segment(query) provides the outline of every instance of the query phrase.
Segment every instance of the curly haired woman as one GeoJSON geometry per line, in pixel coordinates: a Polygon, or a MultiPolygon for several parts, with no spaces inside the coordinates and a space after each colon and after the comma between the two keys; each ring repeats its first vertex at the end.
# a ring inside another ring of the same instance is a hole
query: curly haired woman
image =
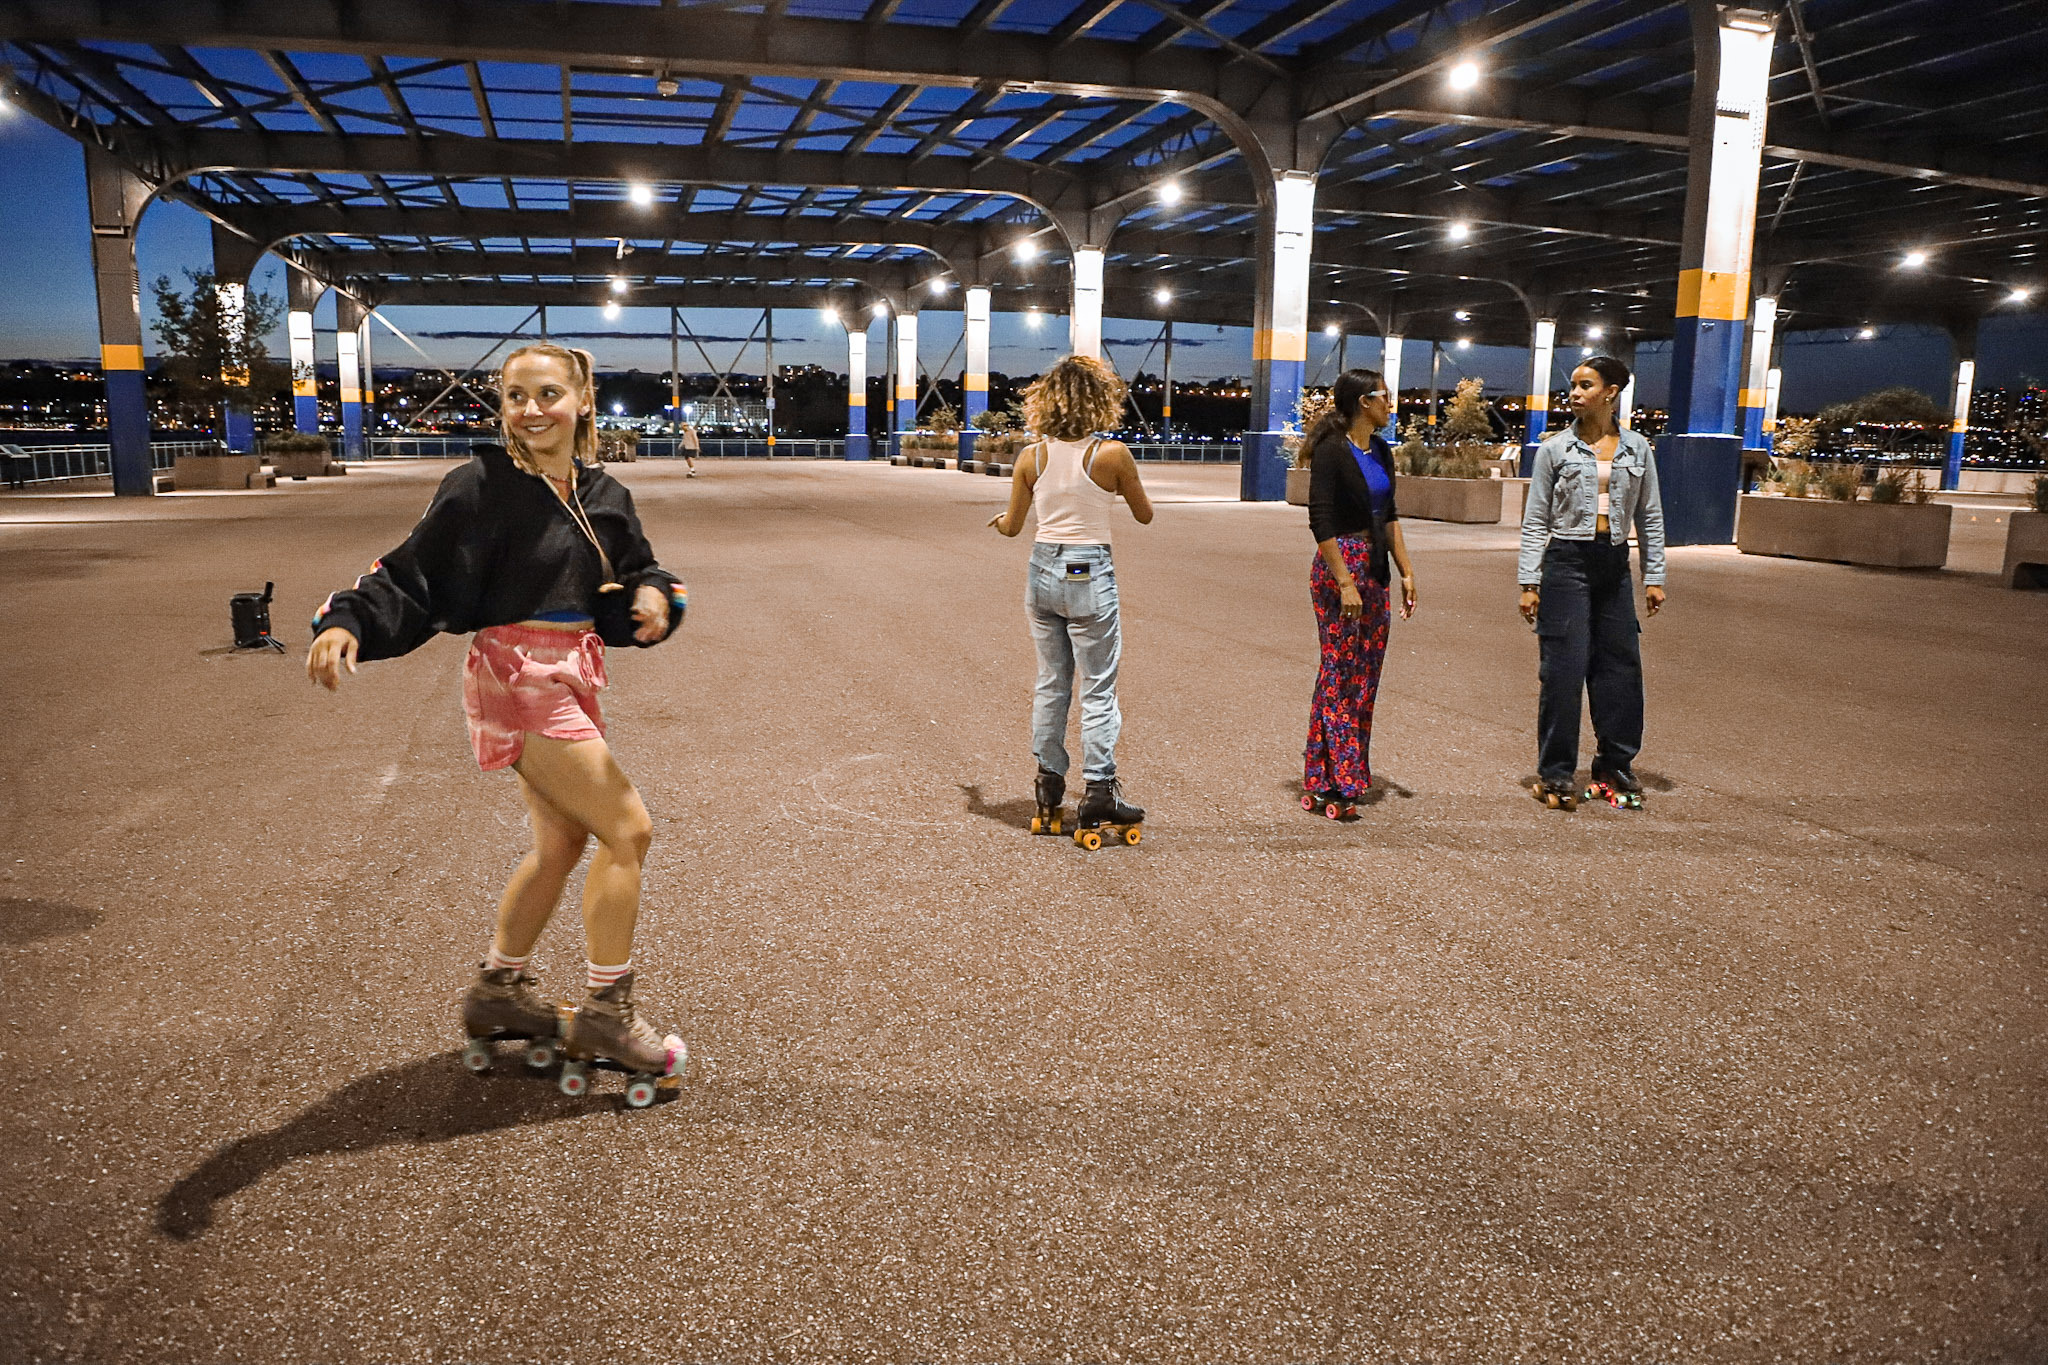
{"type": "Polygon", "coordinates": [[[687,599],[680,581],[657,564],[628,492],[597,464],[592,363],[587,352],[539,343],[514,350],[501,373],[503,446],[484,445],[444,479],[432,504],[403,545],[384,556],[349,590],[332,594],[314,618],[308,675],[332,691],[357,662],[403,656],[439,633],[476,634],[465,665],[464,704],[474,751],[483,770],[514,769],[535,840],[501,896],[489,955],[461,1005],[470,1066],[488,1067],[490,1039],[530,1039],[528,1062],[545,1062],[557,1035],[556,1009],[536,993],[527,962],[590,838],[598,842],[583,893],[588,993],[561,1034],[564,1092],[579,1095],[588,1086],[586,1064],[632,1072],[628,1101],[640,1106],[681,1076],[688,1050],[679,1038],[659,1033],[634,1007],[631,951],[652,824],[641,798],[608,749],[596,693],[605,686],[605,644],[649,646],[665,640],[681,620],[687,599]]]}
{"type": "Polygon", "coordinates": [[[1040,661],[1033,714],[1038,832],[1057,833],[1070,759],[1064,743],[1077,672],[1080,680],[1084,794],[1075,814],[1079,829],[1139,824],[1145,811],[1124,802],[1114,756],[1122,721],[1116,690],[1121,644],[1118,592],[1111,549],[1111,513],[1120,496],[1139,525],[1152,522],[1153,510],[1129,447],[1097,434],[1119,423],[1128,387],[1106,364],[1092,357],[1071,354],[1054,364],[1025,394],[1026,426],[1042,438],[1018,454],[1008,507],[988,523],[1006,537],[1018,536],[1035,504],[1038,524],[1027,580],[1026,605],[1040,661]]]}

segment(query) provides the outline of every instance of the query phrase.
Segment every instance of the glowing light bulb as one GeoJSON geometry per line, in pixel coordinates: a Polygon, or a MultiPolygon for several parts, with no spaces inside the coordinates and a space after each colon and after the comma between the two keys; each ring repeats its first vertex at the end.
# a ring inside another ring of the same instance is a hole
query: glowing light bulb
{"type": "Polygon", "coordinates": [[[1452,242],[1463,242],[1469,239],[1471,234],[1471,225],[1463,221],[1457,221],[1450,224],[1446,234],[1452,242]]]}
{"type": "Polygon", "coordinates": [[[1470,90],[1479,83],[1481,72],[1476,61],[1467,60],[1458,63],[1451,68],[1448,74],[1448,82],[1452,89],[1460,91],[1470,90]]]}
{"type": "Polygon", "coordinates": [[[1867,326],[1860,329],[1857,335],[1859,339],[1872,339],[1875,335],[1875,329],[1867,326]]]}
{"type": "Polygon", "coordinates": [[[943,278],[934,278],[929,283],[929,291],[934,295],[944,295],[949,288],[949,282],[943,278]]]}
{"type": "Polygon", "coordinates": [[[1908,252],[1903,258],[1901,264],[1903,268],[1916,269],[1925,266],[1928,260],[1927,252],[1917,249],[1908,252]]]}
{"type": "Polygon", "coordinates": [[[1160,287],[1154,291],[1154,298],[1156,303],[1163,306],[1169,303],[1172,299],[1173,295],[1171,290],[1165,287],[1160,287]]]}
{"type": "Polygon", "coordinates": [[[821,320],[828,324],[838,324],[842,320],[838,309],[827,307],[819,309],[821,320]]]}
{"type": "Polygon", "coordinates": [[[2031,300],[2034,291],[2030,288],[2022,287],[2014,287],[2005,300],[2010,303],[2022,304],[2031,300]]]}
{"type": "Polygon", "coordinates": [[[872,307],[871,312],[873,317],[879,319],[887,317],[889,312],[887,304],[882,302],[877,302],[872,307]]]}
{"type": "Polygon", "coordinates": [[[1471,349],[1472,341],[1468,338],[1459,338],[1456,344],[1458,349],[1463,350],[1471,349]]]}
{"type": "Polygon", "coordinates": [[[610,280],[610,289],[613,294],[624,294],[628,287],[626,279],[620,276],[612,276],[610,280]]]}
{"type": "Polygon", "coordinates": [[[1324,332],[1327,337],[1334,338],[1338,337],[1341,333],[1341,327],[1335,323],[1325,325],[1324,332]]]}
{"type": "Polygon", "coordinates": [[[1019,263],[1027,263],[1036,259],[1040,253],[1040,248],[1034,240],[1027,238],[1017,242],[1013,249],[1013,256],[1019,263]]]}
{"type": "Polygon", "coordinates": [[[1043,323],[1043,316],[1036,307],[1027,311],[1026,319],[1029,326],[1035,329],[1043,323]]]}
{"type": "Polygon", "coordinates": [[[1597,341],[1604,337],[1604,328],[1598,326],[1588,327],[1586,334],[1589,339],[1597,341]]]}
{"type": "Polygon", "coordinates": [[[650,206],[654,201],[654,194],[652,188],[644,184],[635,184],[630,187],[628,194],[630,202],[637,206],[644,207],[650,206]]]}
{"type": "Polygon", "coordinates": [[[1160,201],[1164,204],[1170,206],[1178,205],[1183,200],[1185,191],[1179,181],[1170,179],[1161,183],[1158,193],[1160,201]]]}

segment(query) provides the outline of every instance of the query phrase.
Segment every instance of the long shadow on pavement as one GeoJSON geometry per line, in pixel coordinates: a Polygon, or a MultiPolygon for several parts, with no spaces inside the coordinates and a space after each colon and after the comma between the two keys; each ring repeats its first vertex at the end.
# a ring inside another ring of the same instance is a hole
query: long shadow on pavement
{"type": "Polygon", "coordinates": [[[620,1096],[570,1098],[561,1094],[545,1075],[527,1074],[518,1062],[502,1058],[495,1073],[481,1077],[468,1074],[453,1051],[388,1068],[350,1082],[276,1128],[224,1144],[159,1199],[156,1222],[161,1232],[183,1241],[198,1237],[212,1225],[214,1206],[295,1160],[336,1152],[365,1150],[389,1144],[439,1142],[523,1125],[572,1118],[622,1103],[620,1096]]]}

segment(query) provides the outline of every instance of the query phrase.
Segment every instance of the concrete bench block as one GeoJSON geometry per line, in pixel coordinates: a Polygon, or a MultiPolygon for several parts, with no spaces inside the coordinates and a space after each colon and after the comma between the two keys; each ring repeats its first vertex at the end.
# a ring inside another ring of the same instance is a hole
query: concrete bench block
{"type": "Polygon", "coordinates": [[[2016,510],[2010,514],[2001,576],[2006,586],[2014,588],[2048,588],[2048,513],[2028,510],[2016,510]]]}

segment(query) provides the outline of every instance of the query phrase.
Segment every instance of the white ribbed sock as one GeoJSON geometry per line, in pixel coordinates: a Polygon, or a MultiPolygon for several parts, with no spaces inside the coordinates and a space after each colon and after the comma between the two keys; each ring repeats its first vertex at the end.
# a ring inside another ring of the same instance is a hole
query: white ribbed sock
{"type": "Polygon", "coordinates": [[[530,955],[516,958],[502,954],[494,944],[488,952],[486,966],[488,970],[501,970],[508,969],[516,971],[523,971],[530,960],[530,955]]]}
{"type": "Polygon", "coordinates": [[[590,991],[597,992],[606,989],[631,971],[631,958],[624,962],[616,965],[603,965],[587,960],[587,986],[590,991]]]}

